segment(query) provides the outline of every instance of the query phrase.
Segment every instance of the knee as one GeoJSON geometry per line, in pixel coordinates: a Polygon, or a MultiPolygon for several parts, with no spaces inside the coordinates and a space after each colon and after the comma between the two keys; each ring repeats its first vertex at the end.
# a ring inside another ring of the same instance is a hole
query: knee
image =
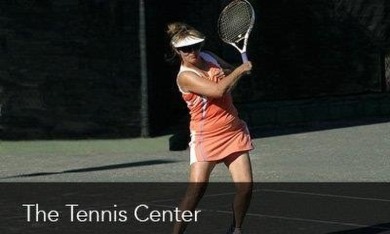
{"type": "Polygon", "coordinates": [[[237,183],[236,186],[237,194],[241,196],[248,197],[250,197],[252,194],[253,186],[253,182],[247,182],[243,183],[237,183]]]}
{"type": "Polygon", "coordinates": [[[188,185],[188,186],[186,194],[187,198],[192,199],[194,199],[199,200],[204,194],[207,188],[207,182],[193,182],[188,185]]]}

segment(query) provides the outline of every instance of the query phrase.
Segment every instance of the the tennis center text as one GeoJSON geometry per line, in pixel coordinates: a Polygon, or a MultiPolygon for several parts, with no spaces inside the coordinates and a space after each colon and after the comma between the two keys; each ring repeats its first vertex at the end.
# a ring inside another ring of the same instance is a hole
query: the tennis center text
{"type": "Polygon", "coordinates": [[[152,208],[152,205],[140,204],[132,208],[119,208],[116,204],[102,208],[96,209],[98,208],[84,207],[79,204],[65,204],[63,208],[59,209],[49,209],[37,203],[32,204],[21,204],[24,210],[26,222],[48,222],[53,223],[65,220],[71,222],[86,223],[121,222],[119,223],[128,222],[140,222],[144,223],[149,222],[155,223],[160,222],[197,222],[199,218],[200,210],[191,211],[189,210],[180,210],[179,208],[159,209],[156,207],[152,208]]]}

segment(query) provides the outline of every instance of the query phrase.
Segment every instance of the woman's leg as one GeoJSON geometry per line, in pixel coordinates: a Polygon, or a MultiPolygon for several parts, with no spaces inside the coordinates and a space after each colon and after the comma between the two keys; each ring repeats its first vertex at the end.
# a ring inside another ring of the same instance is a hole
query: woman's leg
{"type": "MultiPolygon", "coordinates": [[[[204,194],[209,180],[210,175],[212,171],[216,164],[212,162],[196,162],[191,164],[190,170],[189,183],[184,197],[178,209],[182,211],[187,210],[194,211],[197,205],[204,194]]],[[[175,222],[173,234],[179,234],[183,233],[188,223],[184,222],[175,222]]]]}
{"type": "Polygon", "coordinates": [[[246,152],[233,155],[226,160],[225,163],[229,169],[230,172],[237,191],[233,203],[233,222],[232,224],[235,229],[237,229],[235,233],[240,233],[239,231],[241,227],[252,197],[253,180],[251,164],[248,152],[246,152]]]}

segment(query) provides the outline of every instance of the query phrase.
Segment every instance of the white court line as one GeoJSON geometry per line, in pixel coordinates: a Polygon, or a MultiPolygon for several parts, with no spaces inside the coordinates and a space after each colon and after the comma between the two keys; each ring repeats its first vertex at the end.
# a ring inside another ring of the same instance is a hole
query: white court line
{"type": "MultiPolygon", "coordinates": [[[[373,229],[386,230],[390,230],[390,228],[382,227],[378,226],[374,227],[371,225],[352,223],[324,220],[312,219],[300,218],[281,216],[270,215],[251,213],[247,213],[246,216],[259,217],[263,218],[276,219],[292,221],[306,222],[317,223],[328,224],[345,226],[349,226],[357,228],[367,228],[369,227],[373,229]]],[[[233,215],[232,211],[215,210],[209,209],[204,209],[200,208],[196,210],[210,212],[233,215]]],[[[177,207],[173,206],[165,205],[152,204],[152,206],[158,207],[165,208],[175,209],[177,207]]]]}
{"type": "MultiPolygon", "coordinates": [[[[366,197],[347,196],[341,195],[328,194],[305,192],[284,190],[270,189],[258,189],[253,191],[253,193],[260,192],[284,193],[289,194],[297,194],[311,196],[328,197],[335,198],[348,199],[369,201],[384,202],[390,202],[390,199],[382,199],[366,197]]],[[[270,215],[251,213],[247,213],[247,216],[258,217],[295,221],[305,222],[320,223],[338,225],[348,226],[362,228],[371,227],[373,225],[368,225],[353,223],[324,220],[311,219],[280,216],[270,215]]],[[[153,204],[155,203],[173,201],[176,199],[166,199],[164,200],[156,200],[151,202],[153,206],[167,208],[176,208],[176,206],[163,205],[159,204],[153,204]]],[[[205,195],[203,198],[233,195],[236,193],[234,192],[227,192],[225,193],[221,193],[205,195]]],[[[229,214],[231,215],[233,213],[230,211],[217,210],[207,209],[203,209],[199,208],[198,210],[218,213],[229,214]]],[[[382,227],[373,227],[375,229],[386,230],[390,230],[390,228],[382,227]]]]}
{"type": "MultiPolygon", "coordinates": [[[[296,194],[312,196],[326,197],[337,198],[349,199],[358,200],[372,201],[383,202],[390,202],[390,199],[382,199],[378,198],[362,197],[350,196],[340,195],[328,194],[318,193],[304,192],[287,190],[267,189],[257,189],[252,191],[252,193],[261,192],[285,193],[288,194],[296,194]]],[[[203,196],[203,198],[214,197],[222,196],[235,195],[235,192],[225,192],[227,193],[223,193],[211,194],[203,196]]],[[[162,200],[155,200],[151,202],[157,202],[165,202],[172,201],[175,199],[166,199],[162,200]]]]}
{"type": "Polygon", "coordinates": [[[305,195],[316,196],[325,197],[340,198],[358,200],[374,201],[383,202],[390,202],[390,200],[388,199],[371,198],[367,197],[346,196],[344,195],[325,194],[319,193],[303,192],[297,191],[283,190],[265,189],[261,189],[260,191],[270,192],[279,193],[283,193],[296,194],[305,195]]]}
{"type": "MultiPolygon", "coordinates": [[[[390,228],[382,227],[372,227],[372,225],[366,225],[354,223],[350,223],[334,221],[323,220],[313,219],[298,218],[292,217],[281,216],[267,215],[251,213],[247,213],[247,216],[260,217],[270,218],[275,219],[280,219],[292,221],[311,222],[318,223],[331,224],[356,227],[362,228],[369,227],[377,229],[386,230],[390,230],[390,228]]],[[[226,211],[218,211],[216,212],[221,213],[232,214],[232,212],[226,211]]]]}

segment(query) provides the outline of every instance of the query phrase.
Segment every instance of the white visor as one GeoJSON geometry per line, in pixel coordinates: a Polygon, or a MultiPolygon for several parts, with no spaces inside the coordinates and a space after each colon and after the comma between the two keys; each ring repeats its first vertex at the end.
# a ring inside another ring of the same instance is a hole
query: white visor
{"type": "Polygon", "coordinates": [[[183,47],[200,43],[204,41],[206,39],[202,38],[200,38],[190,35],[192,36],[188,36],[183,39],[180,40],[176,42],[172,42],[172,45],[176,48],[183,47]]]}

